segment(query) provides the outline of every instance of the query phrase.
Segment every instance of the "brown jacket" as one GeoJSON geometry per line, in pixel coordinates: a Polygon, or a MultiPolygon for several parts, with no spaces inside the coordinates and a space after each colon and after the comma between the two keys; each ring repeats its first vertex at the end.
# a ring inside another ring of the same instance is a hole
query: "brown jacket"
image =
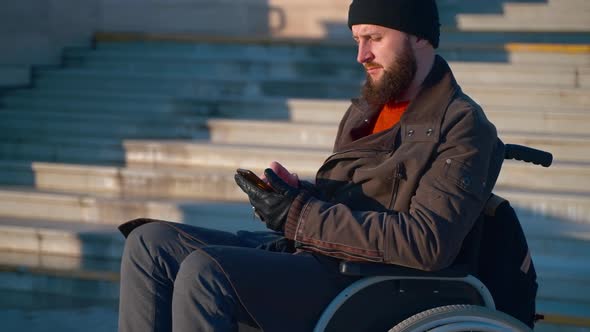
{"type": "Polygon", "coordinates": [[[437,56],[434,65],[417,97],[413,100],[397,125],[381,133],[369,134],[379,111],[371,108],[361,100],[354,100],[340,123],[333,154],[323,164],[316,174],[315,195],[304,189],[290,209],[285,230],[286,237],[295,240],[298,248],[344,259],[388,263],[426,270],[437,270],[450,266],[460,250],[462,242],[479,216],[497,179],[504,156],[504,146],[497,136],[496,129],[487,119],[480,106],[462,92],[445,60],[437,56]]]}

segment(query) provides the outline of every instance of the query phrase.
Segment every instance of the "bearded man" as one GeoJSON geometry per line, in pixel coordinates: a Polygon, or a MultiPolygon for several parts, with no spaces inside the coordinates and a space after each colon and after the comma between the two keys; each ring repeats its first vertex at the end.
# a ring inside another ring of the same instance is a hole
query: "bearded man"
{"type": "Polygon", "coordinates": [[[242,175],[236,174],[236,182],[248,196],[256,213],[272,232],[263,237],[244,232],[232,234],[167,222],[139,219],[119,227],[128,236],[121,267],[120,331],[236,331],[240,325],[256,326],[266,331],[311,331],[323,310],[338,293],[357,279],[339,274],[338,265],[341,259],[397,265],[427,271],[436,271],[450,266],[458,257],[463,241],[480,215],[496,181],[504,155],[503,144],[498,140],[496,131],[477,104],[462,92],[445,60],[434,54],[439,42],[439,19],[435,0],[354,0],[350,6],[348,23],[358,47],[357,61],[366,68],[367,78],[360,97],[354,100],[340,123],[332,154],[319,169],[314,183],[301,181],[276,161],[263,174],[274,191],[263,190],[242,175]]]}

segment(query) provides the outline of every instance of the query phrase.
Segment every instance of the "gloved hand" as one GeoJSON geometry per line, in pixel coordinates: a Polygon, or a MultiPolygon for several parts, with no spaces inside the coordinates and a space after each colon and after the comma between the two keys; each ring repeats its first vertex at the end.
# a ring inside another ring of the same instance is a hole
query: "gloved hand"
{"type": "Polygon", "coordinates": [[[295,198],[299,193],[299,189],[290,186],[279,177],[270,169],[266,169],[264,173],[267,180],[275,192],[266,191],[258,187],[239,174],[235,174],[235,180],[238,185],[248,196],[251,204],[262,221],[265,222],[268,228],[275,231],[283,232],[289,210],[295,198]]]}

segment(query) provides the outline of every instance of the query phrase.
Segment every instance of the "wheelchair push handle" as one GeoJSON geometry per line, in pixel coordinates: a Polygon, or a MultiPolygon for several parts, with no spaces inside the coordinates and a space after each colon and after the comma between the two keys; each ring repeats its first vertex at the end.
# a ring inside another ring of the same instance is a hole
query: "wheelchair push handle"
{"type": "Polygon", "coordinates": [[[531,163],[545,167],[549,167],[552,163],[553,157],[551,153],[545,151],[539,150],[525,146],[514,144],[505,144],[505,159],[511,159],[518,160],[531,163]]]}

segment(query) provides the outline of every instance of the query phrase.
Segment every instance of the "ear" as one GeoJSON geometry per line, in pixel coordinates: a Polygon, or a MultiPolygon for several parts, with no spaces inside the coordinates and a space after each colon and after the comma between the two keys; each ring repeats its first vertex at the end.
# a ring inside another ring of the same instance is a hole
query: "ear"
{"type": "Polygon", "coordinates": [[[430,46],[431,48],[430,42],[426,39],[417,36],[411,35],[410,36],[410,42],[413,48],[416,49],[421,49],[426,48],[430,46]]]}

